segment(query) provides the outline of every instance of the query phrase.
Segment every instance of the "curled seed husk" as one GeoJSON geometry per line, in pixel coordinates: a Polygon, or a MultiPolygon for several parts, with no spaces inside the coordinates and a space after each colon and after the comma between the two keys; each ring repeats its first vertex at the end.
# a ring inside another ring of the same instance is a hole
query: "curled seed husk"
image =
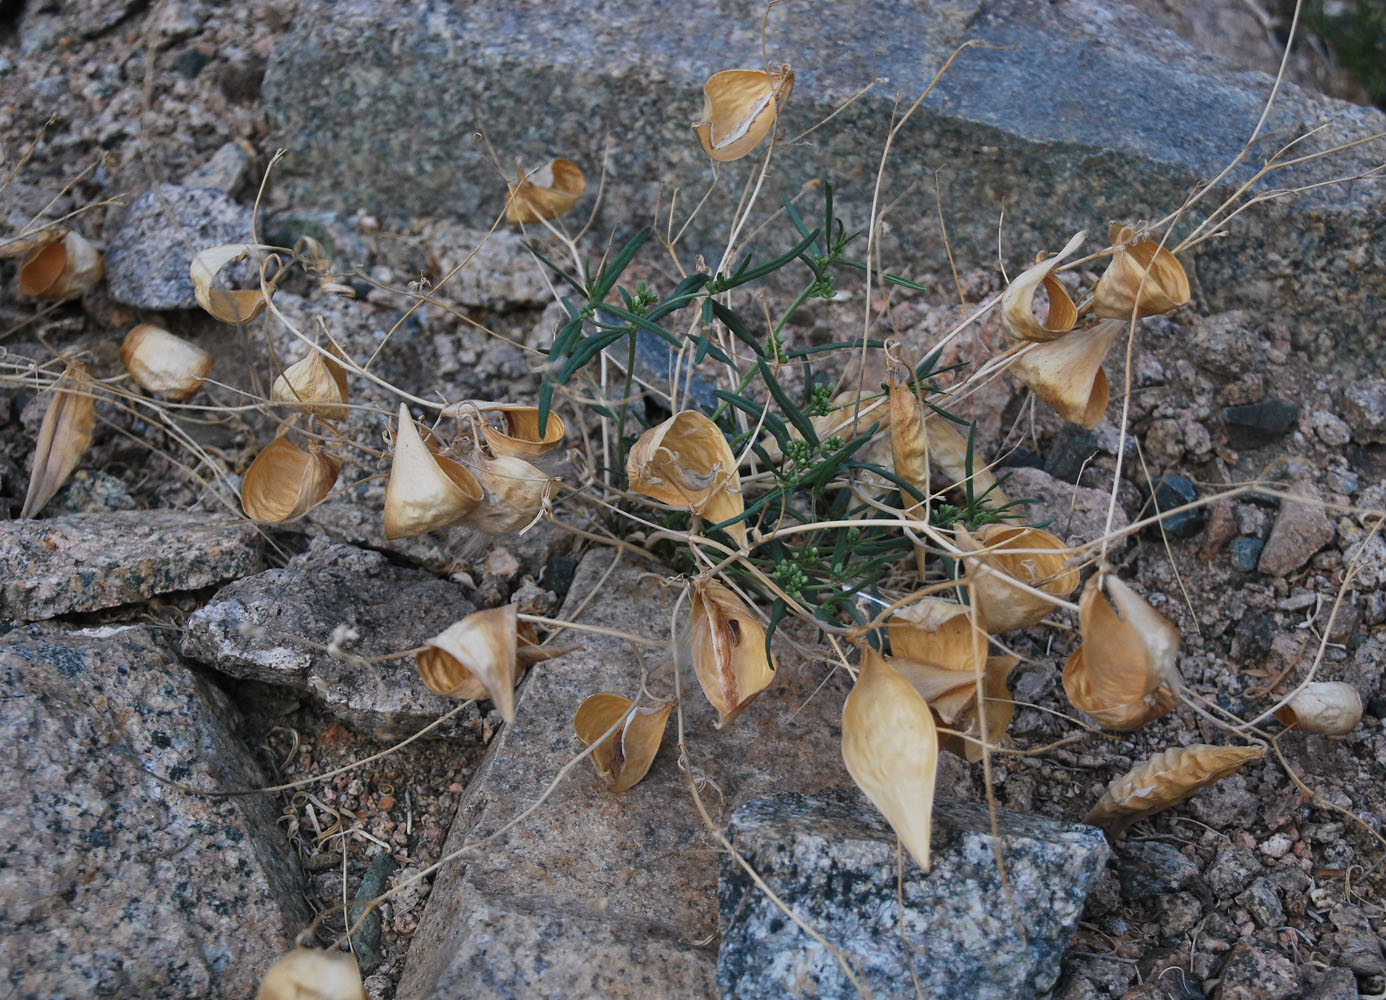
{"type": "Polygon", "coordinates": [[[584,747],[590,746],[620,720],[620,725],[611,735],[597,743],[590,756],[599,776],[613,792],[620,793],[638,783],[647,773],[659,749],[673,703],[660,703],[635,707],[631,699],[610,693],[601,693],[589,697],[582,702],[573,718],[574,730],[584,747]]]}
{"type": "Polygon", "coordinates": [[[8,259],[26,254],[32,250],[50,243],[61,241],[69,230],[63,225],[49,225],[22,234],[9,239],[0,240],[0,259],[8,259]]]}
{"type": "Polygon", "coordinates": [[[187,341],[153,324],[141,324],[132,328],[123,341],[120,353],[122,362],[133,379],[146,390],[179,401],[188,399],[200,390],[214,362],[211,355],[187,341]]]}
{"type": "Polygon", "coordinates": [[[279,523],[302,515],[322,501],[332,489],[340,472],[340,460],[315,448],[306,451],[298,447],[283,436],[279,436],[263,449],[247,470],[242,481],[241,499],[244,512],[255,521],[279,523]]]}
{"type": "Polygon", "coordinates": [[[986,704],[979,709],[975,699],[960,714],[955,726],[961,729],[963,735],[949,740],[942,745],[973,763],[981,759],[985,752],[984,741],[987,746],[996,746],[1004,736],[1014,715],[1015,705],[1010,695],[1006,680],[1020,659],[1014,656],[989,657],[984,668],[983,691],[986,704]]]}
{"type": "Polygon", "coordinates": [[[91,381],[85,367],[77,362],[70,362],[56,383],[39,429],[30,479],[20,517],[27,518],[35,516],[68,479],[91,442],[95,419],[95,400],[91,390],[91,381]]]}
{"type": "Polygon", "coordinates": [[[849,774],[885,818],[923,871],[930,870],[931,815],[938,756],[937,728],[931,710],[914,688],[873,649],[863,649],[861,666],[853,688],[844,705],[842,721],[842,755],[849,774]]]}
{"type": "Polygon", "coordinates": [[[352,954],[338,951],[323,951],[298,948],[278,958],[266,973],[256,994],[256,1000],[367,1000],[356,959],[352,954]]]}
{"type": "Polygon", "coordinates": [[[775,665],[766,648],[765,630],[753,612],[736,593],[718,582],[710,580],[697,582],[693,586],[691,648],[695,672],[706,696],[720,716],[716,727],[721,728],[734,719],[773,680],[775,665]]]}
{"type": "Polygon", "coordinates": [[[892,652],[896,656],[934,665],[952,671],[966,671],[972,674],[981,669],[986,658],[987,634],[974,624],[968,607],[938,598],[926,597],[897,610],[890,619],[887,626],[892,652]]]}
{"type": "Polygon", "coordinates": [[[1102,320],[1088,330],[1075,330],[1049,343],[1030,345],[1014,357],[1009,366],[1010,372],[1048,404],[1064,419],[1090,429],[1100,421],[1105,413],[1109,396],[1109,384],[1101,364],[1116,338],[1125,328],[1116,320],[1102,320]]]}
{"type": "Polygon", "coordinates": [[[566,431],[563,422],[556,413],[549,411],[544,434],[540,435],[538,422],[539,408],[532,406],[520,406],[503,408],[498,412],[505,425],[504,432],[488,423],[483,425],[483,432],[492,454],[498,456],[511,456],[530,460],[543,456],[563,442],[566,431]]]}
{"type": "MultiPolygon", "coordinates": [[[[675,507],[687,509],[715,525],[744,513],[744,502],[734,457],[723,433],[708,417],[696,411],[682,411],[657,426],[644,432],[628,454],[627,472],[631,488],[652,499],[675,507]]],[[[746,529],[744,519],[724,529],[742,546],[746,541],[746,529]]]]}
{"type": "Polygon", "coordinates": [[[487,534],[498,535],[523,529],[538,517],[548,502],[554,480],[524,459],[511,456],[492,458],[482,456],[477,459],[475,476],[483,491],[482,501],[463,519],[470,525],[487,534]]]}
{"type": "Polygon", "coordinates": [[[579,167],[568,159],[554,158],[537,171],[527,175],[523,169],[519,170],[517,184],[507,184],[506,221],[512,225],[528,224],[557,217],[573,207],[585,190],[585,180],[579,167]]]}
{"type": "Polygon", "coordinates": [[[1138,235],[1129,227],[1114,223],[1108,235],[1114,250],[1110,264],[1094,290],[1094,312],[1099,316],[1128,320],[1134,315],[1139,318],[1166,313],[1190,300],[1190,287],[1184,269],[1175,255],[1155,241],[1138,235]]]}
{"type": "Polygon", "coordinates": [[[50,301],[67,301],[79,297],[92,289],[104,276],[104,266],[100,253],[83,237],[74,231],[68,231],[63,235],[31,248],[24,257],[20,266],[20,286],[23,294],[50,301]]]}
{"type": "Polygon", "coordinates": [[[986,525],[975,538],[960,524],[954,529],[958,545],[965,554],[963,558],[973,604],[977,610],[979,624],[990,634],[997,634],[1037,624],[1054,608],[1053,603],[1018,587],[1010,581],[1016,581],[1056,598],[1066,598],[1079,583],[1078,571],[1065,566],[1068,550],[1061,540],[1043,529],[1003,524],[986,525]]]}
{"type": "Polygon", "coordinates": [[[1275,717],[1287,727],[1313,733],[1332,735],[1343,735],[1355,728],[1360,722],[1363,710],[1360,694],[1353,685],[1341,682],[1310,682],[1293,696],[1290,701],[1275,711],[1275,717]]]}
{"type": "Polygon", "coordinates": [[[772,129],[780,111],[792,92],[794,76],[788,65],[773,73],[756,70],[730,70],[716,73],[704,85],[705,101],[701,120],[692,125],[705,154],[720,162],[729,162],[746,156],[772,129]]]}
{"type": "Polygon", "coordinates": [[[1085,818],[1087,823],[1103,826],[1118,834],[1141,817],[1151,815],[1188,797],[1198,790],[1232,773],[1248,761],[1261,758],[1265,753],[1262,747],[1222,747],[1203,744],[1167,750],[1139,764],[1126,774],[1112,781],[1102,797],[1085,818]]]}
{"type": "Polygon", "coordinates": [[[424,441],[405,404],[400,404],[394,451],[384,505],[385,537],[390,540],[422,534],[461,520],[471,513],[482,500],[483,491],[475,476],[466,468],[453,460],[435,455],[424,441]]]}
{"type": "Polygon", "coordinates": [[[272,403],[283,404],[326,420],[341,420],[347,416],[348,389],[345,369],[340,362],[337,348],[333,344],[328,354],[312,349],[306,356],[288,367],[277,377],[271,388],[270,399],[272,403]]]}
{"type": "MultiPolygon", "coordinates": [[[[927,429],[930,462],[943,477],[943,489],[958,489],[966,490],[968,485],[967,457],[968,440],[948,419],[936,418],[928,421],[927,429]]],[[[1007,504],[1007,498],[997,485],[997,479],[977,455],[974,442],[973,466],[971,476],[971,488],[974,498],[986,498],[989,506],[998,507],[1007,504]]]]}
{"type": "Polygon", "coordinates": [[[1078,318],[1078,312],[1069,294],[1053,273],[1056,266],[1077,250],[1086,237],[1086,231],[1079,231],[1057,255],[1052,257],[1038,256],[1034,265],[1023,272],[1009,285],[1002,297],[1000,314],[1003,326],[1012,336],[1025,341],[1046,342],[1054,340],[1072,329],[1078,318]],[[1049,302],[1048,314],[1043,323],[1038,319],[1033,309],[1033,297],[1040,286],[1045,289],[1049,302]]]}
{"type": "MultiPolygon", "coordinates": [[[[889,376],[889,420],[893,470],[896,476],[911,486],[926,500],[930,495],[929,472],[929,440],[922,406],[909,386],[910,372],[904,365],[895,365],[889,376]]],[[[907,496],[913,509],[921,502],[907,496]]]]}
{"type": "Polygon", "coordinates": [[[426,686],[436,694],[461,700],[491,700],[505,721],[510,724],[514,719],[514,688],[518,680],[517,610],[513,604],[470,614],[427,641],[416,657],[416,665],[426,686]]]}
{"type": "Polygon", "coordinates": [[[217,275],[226,265],[246,259],[264,249],[256,244],[231,244],[208,248],[197,253],[192,259],[189,272],[198,305],[220,322],[242,324],[250,322],[259,316],[268,305],[268,299],[261,289],[228,290],[219,286],[217,275]]]}
{"type": "Polygon", "coordinates": [[[1091,690],[1091,682],[1094,672],[1088,668],[1086,647],[1081,646],[1068,657],[1063,673],[1063,684],[1071,703],[1104,728],[1119,731],[1131,731],[1167,714],[1178,704],[1178,699],[1168,686],[1161,685],[1136,700],[1125,702],[1115,702],[1097,697],[1091,690]]]}

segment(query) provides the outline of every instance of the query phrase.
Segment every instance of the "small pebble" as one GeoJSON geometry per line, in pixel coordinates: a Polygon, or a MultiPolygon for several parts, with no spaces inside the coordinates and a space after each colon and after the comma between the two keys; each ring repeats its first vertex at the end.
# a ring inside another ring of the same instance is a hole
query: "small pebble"
{"type": "Polygon", "coordinates": [[[1293,842],[1286,833],[1276,833],[1261,843],[1258,848],[1262,854],[1273,859],[1283,858],[1292,848],[1293,842]]]}
{"type": "Polygon", "coordinates": [[[1264,545],[1263,541],[1257,538],[1249,537],[1240,537],[1233,540],[1229,545],[1229,551],[1236,569],[1243,572],[1251,572],[1256,570],[1259,558],[1264,545]]]}

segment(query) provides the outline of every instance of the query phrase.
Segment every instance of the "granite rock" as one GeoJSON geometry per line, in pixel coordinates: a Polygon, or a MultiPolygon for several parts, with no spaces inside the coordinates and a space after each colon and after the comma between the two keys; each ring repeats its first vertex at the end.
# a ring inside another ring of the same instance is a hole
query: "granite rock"
{"type": "Polygon", "coordinates": [[[1386,959],[1383,955],[1381,939],[1372,927],[1362,909],[1354,905],[1340,904],[1328,914],[1336,930],[1332,940],[1336,948],[1335,958],[1356,973],[1365,976],[1375,976],[1386,974],[1386,959]]]}
{"type": "Polygon", "coordinates": [[[1347,384],[1343,396],[1343,417],[1350,427],[1354,440],[1365,444],[1374,443],[1381,444],[1386,443],[1386,378],[1360,380],[1347,384]]]}
{"type": "Polygon", "coordinates": [[[265,778],[234,733],[234,713],[223,695],[177,660],[159,634],[141,625],[65,631],[51,625],[30,625],[0,636],[0,725],[7,750],[0,799],[0,964],[14,996],[75,997],[249,997],[260,974],[309,919],[297,863],[276,821],[274,804],[266,797],[208,798],[156,780],[156,776],[206,792],[266,785],[265,778]]]}
{"type": "Polygon", "coordinates": [[[1122,895],[1125,899],[1136,901],[1183,889],[1195,889],[1207,894],[1207,886],[1200,874],[1196,864],[1171,845],[1153,841],[1130,841],[1125,843],[1114,859],[1114,866],[1120,882],[1122,895]]]}
{"type": "Polygon", "coordinates": [[[1236,944],[1231,950],[1223,967],[1221,983],[1212,995],[1214,1000],[1289,1000],[1300,996],[1300,976],[1295,963],[1281,952],[1254,939],[1245,939],[1236,944]]]}
{"type": "Polygon", "coordinates": [[[1335,533],[1334,525],[1321,506],[1314,502],[1317,498],[1310,492],[1305,491],[1306,501],[1284,500],[1259,558],[1258,568],[1261,573],[1273,576],[1284,576],[1300,568],[1320,549],[1332,541],[1335,533]]]}

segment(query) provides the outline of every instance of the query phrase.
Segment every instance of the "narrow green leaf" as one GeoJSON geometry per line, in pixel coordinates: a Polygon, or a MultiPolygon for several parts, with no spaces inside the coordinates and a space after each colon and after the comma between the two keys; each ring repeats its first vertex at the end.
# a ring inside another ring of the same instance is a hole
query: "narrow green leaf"
{"type": "Polygon", "coordinates": [[[767,387],[785,415],[810,445],[817,446],[819,441],[816,431],[806,414],[794,404],[775,377],[765,358],[758,358],[757,364],[767,387]]]}
{"type": "Polygon", "coordinates": [[[589,298],[591,304],[600,306],[602,301],[652,233],[651,227],[647,226],[639,231],[622,249],[615,257],[604,265],[599,271],[596,284],[589,298]]]}

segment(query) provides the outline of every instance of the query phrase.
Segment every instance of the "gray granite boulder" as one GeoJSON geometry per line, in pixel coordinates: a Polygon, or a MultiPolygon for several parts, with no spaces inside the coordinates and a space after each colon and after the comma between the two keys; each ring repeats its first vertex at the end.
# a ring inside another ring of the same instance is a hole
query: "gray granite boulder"
{"type": "MultiPolygon", "coordinates": [[[[854,793],[819,796],[792,794],[756,800],[737,809],[728,828],[729,841],[791,911],[839,949],[859,981],[875,996],[914,996],[976,1000],[1024,1000],[1049,991],[1058,976],[1060,954],[1076,926],[1087,895],[1102,873],[1109,852],[1105,838],[1097,829],[999,809],[1000,846],[1006,870],[1004,887],[997,868],[990,819],[985,805],[947,800],[936,801],[930,871],[926,874],[907,856],[900,876],[894,832],[864,797],[854,793]],[[897,903],[897,875],[902,887],[903,909],[897,903]]],[[[717,980],[723,997],[746,1000],[794,995],[834,998],[860,995],[836,957],[802,930],[757,886],[736,859],[723,855],[718,890],[722,934],[717,980]]]]}

